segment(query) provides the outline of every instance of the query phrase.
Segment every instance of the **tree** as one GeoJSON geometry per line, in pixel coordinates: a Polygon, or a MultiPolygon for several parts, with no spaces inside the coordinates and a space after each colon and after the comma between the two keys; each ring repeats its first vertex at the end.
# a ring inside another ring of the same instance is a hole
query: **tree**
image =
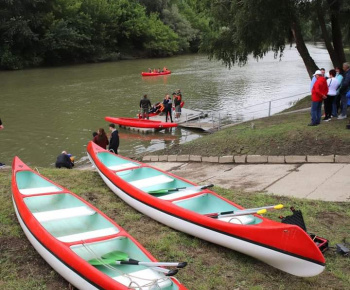
{"type": "Polygon", "coordinates": [[[303,35],[302,27],[302,23],[308,21],[313,14],[317,12],[319,21],[324,21],[324,23],[318,23],[321,27],[325,41],[327,38],[327,31],[323,14],[326,10],[330,13],[332,32],[332,38],[328,37],[327,49],[332,53],[334,61],[337,65],[344,60],[341,33],[341,29],[339,25],[339,16],[340,6],[342,2],[337,0],[317,0],[313,1],[303,0],[244,0],[219,0],[212,5],[211,8],[213,12],[214,22],[212,28],[217,33],[211,33],[203,43],[202,49],[208,52],[210,56],[223,60],[226,65],[230,66],[236,63],[243,65],[247,62],[249,53],[257,59],[264,57],[268,51],[273,51],[276,57],[282,57],[285,46],[294,41],[310,77],[318,67],[310,55],[306,46],[303,35]]]}

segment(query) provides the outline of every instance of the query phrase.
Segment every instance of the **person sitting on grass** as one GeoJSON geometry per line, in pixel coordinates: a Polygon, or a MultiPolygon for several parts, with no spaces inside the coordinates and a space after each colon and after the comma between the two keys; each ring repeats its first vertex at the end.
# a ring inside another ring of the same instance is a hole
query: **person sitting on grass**
{"type": "Polygon", "coordinates": [[[74,166],[74,157],[73,157],[65,151],[61,151],[63,152],[58,156],[55,164],[56,168],[60,168],[64,167],[70,169],[74,166]]]}

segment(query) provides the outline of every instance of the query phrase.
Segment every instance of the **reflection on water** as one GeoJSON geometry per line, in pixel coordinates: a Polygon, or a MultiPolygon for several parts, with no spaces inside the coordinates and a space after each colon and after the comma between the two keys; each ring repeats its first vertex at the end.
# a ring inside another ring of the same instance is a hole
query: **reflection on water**
{"type": "MultiPolygon", "coordinates": [[[[7,72],[0,72],[0,115],[6,128],[0,132],[0,161],[10,164],[13,156],[17,155],[30,164],[45,166],[53,164],[57,155],[64,149],[75,155],[78,163],[87,162],[85,155],[86,144],[92,137],[91,133],[101,127],[108,129],[108,125],[104,120],[104,116],[132,117],[139,113],[139,100],[143,94],[148,94],[153,103],[161,101],[165,94],[170,94],[177,89],[182,90],[186,108],[209,112],[213,110],[228,119],[259,117],[263,109],[266,115],[266,103],[260,108],[257,104],[274,99],[296,95],[295,99],[308,92],[310,81],[303,64],[295,48],[287,48],[281,61],[274,59],[272,55],[268,55],[261,61],[250,60],[247,66],[227,69],[220,62],[208,61],[206,55],[188,55],[169,58],[126,61],[111,63],[92,64],[55,68],[49,68],[7,72]],[[152,77],[141,77],[141,72],[150,67],[163,67],[164,65],[173,71],[171,75],[152,77]]],[[[161,132],[145,135],[126,130],[120,129],[121,137],[120,154],[131,156],[147,151],[151,152],[166,147],[171,155],[171,148],[176,142],[183,143],[200,137],[199,133],[177,128],[169,132],[161,132]]],[[[330,64],[328,54],[323,48],[310,46],[310,52],[319,65],[329,70],[330,64]]],[[[288,99],[284,101],[274,102],[272,113],[283,109],[294,99],[288,99]]]]}

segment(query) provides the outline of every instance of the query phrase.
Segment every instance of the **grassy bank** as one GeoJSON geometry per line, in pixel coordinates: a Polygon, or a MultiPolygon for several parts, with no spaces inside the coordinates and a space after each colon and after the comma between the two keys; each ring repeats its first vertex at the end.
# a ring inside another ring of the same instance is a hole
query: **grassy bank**
{"type": "MultiPolygon", "coordinates": [[[[159,154],[191,154],[207,156],[241,155],[248,154],[271,155],[327,155],[331,154],[348,155],[350,151],[350,131],[345,128],[350,120],[338,120],[334,118],[329,122],[321,122],[320,126],[312,127],[307,126],[310,121],[310,111],[276,115],[268,118],[259,119],[226,128],[214,133],[184,144],[178,145],[172,148],[171,153],[164,150],[156,152],[159,154]]],[[[301,109],[306,107],[310,107],[311,103],[310,98],[306,97],[300,101],[288,111],[301,109]]]]}
{"type": "MultiPolygon", "coordinates": [[[[318,276],[310,278],[300,278],[289,275],[247,256],[176,231],[156,222],[134,210],[119,199],[106,186],[96,172],[72,170],[40,169],[41,174],[68,188],[93,204],[122,226],[148,249],[158,260],[184,260],[190,264],[178,273],[177,277],[190,289],[196,290],[259,289],[345,289],[350,282],[350,266],[349,259],[339,255],[332,249],[325,253],[327,263],[326,270],[318,276]]],[[[10,180],[10,171],[0,170],[0,289],[68,289],[68,283],[51,268],[37,253],[24,235],[15,216],[11,199],[10,180]]],[[[270,196],[259,193],[246,194],[246,193],[215,188],[218,193],[246,207],[254,207],[269,204],[283,203],[287,207],[293,205],[303,211],[309,231],[330,239],[331,245],[342,242],[349,234],[349,227],[350,211],[348,203],[338,203],[292,199],[284,197],[270,196]]],[[[283,210],[279,212],[270,212],[267,216],[278,221],[278,215],[289,215],[289,210],[283,210]]]]}

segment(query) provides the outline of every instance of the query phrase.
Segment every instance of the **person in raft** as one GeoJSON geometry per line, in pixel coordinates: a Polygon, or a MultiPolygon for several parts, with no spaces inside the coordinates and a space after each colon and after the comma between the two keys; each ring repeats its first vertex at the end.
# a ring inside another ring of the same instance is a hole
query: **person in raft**
{"type": "Polygon", "coordinates": [[[163,71],[161,72],[166,72],[167,70],[167,68],[165,67],[163,67],[163,71]]]}
{"type": "Polygon", "coordinates": [[[144,119],[149,119],[149,111],[152,107],[151,103],[147,96],[147,94],[145,94],[140,101],[140,104],[139,104],[141,112],[141,118],[144,119]]]}
{"type": "Polygon", "coordinates": [[[118,130],[115,129],[115,124],[111,123],[113,124],[109,124],[109,129],[111,133],[111,136],[109,142],[109,147],[108,149],[116,154],[118,154],[119,141],[119,137],[118,130]]]}
{"type": "Polygon", "coordinates": [[[62,151],[62,152],[57,158],[55,165],[56,168],[60,168],[64,167],[70,169],[74,166],[74,158],[70,153],[69,155],[66,151],[62,151]]]}
{"type": "Polygon", "coordinates": [[[164,107],[164,111],[166,118],[166,123],[168,120],[168,114],[170,117],[171,123],[173,123],[172,116],[172,101],[169,95],[167,94],[164,99],[163,102],[164,107]]]}
{"type": "Polygon", "coordinates": [[[106,134],[103,128],[99,128],[97,132],[97,134],[92,141],[101,147],[105,149],[107,149],[107,145],[109,145],[109,142],[106,134]]]}

